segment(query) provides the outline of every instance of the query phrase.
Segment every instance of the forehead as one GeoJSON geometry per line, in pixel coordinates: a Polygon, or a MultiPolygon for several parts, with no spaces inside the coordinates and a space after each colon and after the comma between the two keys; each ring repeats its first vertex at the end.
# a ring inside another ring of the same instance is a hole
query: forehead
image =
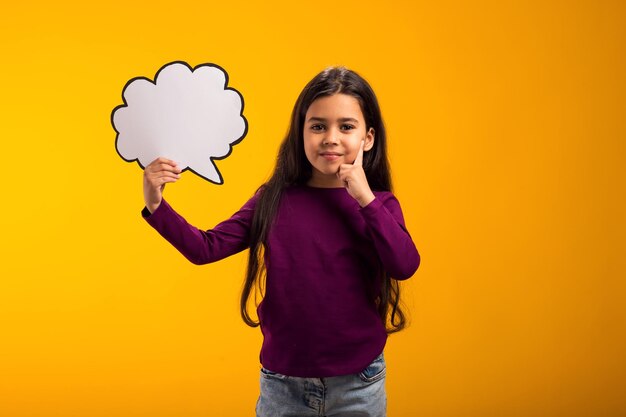
{"type": "Polygon", "coordinates": [[[350,118],[354,118],[359,120],[363,120],[363,116],[359,102],[355,97],[348,95],[339,93],[334,95],[321,97],[313,101],[309,107],[306,114],[306,120],[310,117],[318,117],[328,119],[350,118]]]}

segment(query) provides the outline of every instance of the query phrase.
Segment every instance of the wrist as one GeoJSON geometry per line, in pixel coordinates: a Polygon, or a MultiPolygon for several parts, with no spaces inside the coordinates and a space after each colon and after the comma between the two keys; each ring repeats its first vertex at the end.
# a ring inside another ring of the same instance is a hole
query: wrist
{"type": "Polygon", "coordinates": [[[146,204],[146,208],[148,209],[151,214],[155,212],[158,208],[159,207],[161,202],[157,202],[159,203],[154,203],[146,204]]]}
{"type": "Polygon", "coordinates": [[[375,199],[375,196],[371,191],[363,196],[362,196],[357,199],[358,204],[363,208],[369,204],[375,199]]]}

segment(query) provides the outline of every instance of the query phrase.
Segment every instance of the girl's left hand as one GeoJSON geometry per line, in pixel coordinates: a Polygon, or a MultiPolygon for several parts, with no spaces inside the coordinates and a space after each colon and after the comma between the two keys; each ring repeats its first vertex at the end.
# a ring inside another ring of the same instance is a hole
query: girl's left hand
{"type": "Polygon", "coordinates": [[[344,186],[350,195],[358,202],[361,207],[364,207],[370,203],[375,197],[369,186],[365,173],[362,166],[363,161],[364,145],[365,141],[363,139],[355,160],[353,164],[342,164],[337,173],[338,178],[343,182],[344,186]]]}

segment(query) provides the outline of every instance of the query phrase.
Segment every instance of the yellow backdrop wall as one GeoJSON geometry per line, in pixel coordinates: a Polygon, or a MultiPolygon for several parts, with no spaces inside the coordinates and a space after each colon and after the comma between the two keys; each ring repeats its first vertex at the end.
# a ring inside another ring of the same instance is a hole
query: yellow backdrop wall
{"type": "Polygon", "coordinates": [[[140,75],[151,77],[166,62],[217,63],[228,71],[231,85],[243,93],[250,133],[227,160],[217,162],[226,184],[217,187],[187,172],[179,183],[165,190],[169,201],[192,223],[208,229],[234,212],[269,175],[297,93],[312,76],[328,65],[343,64],[365,75],[378,94],[388,128],[395,189],[423,260],[420,270],[405,286],[405,300],[411,312],[411,327],[390,338],[387,349],[389,416],[626,416],[625,214],[626,12],[623,1],[438,2],[422,1],[213,2],[117,1],[94,3],[60,1],[3,4],[0,22],[2,101],[2,198],[0,222],[0,416],[181,417],[252,415],[258,392],[260,332],[242,325],[237,308],[245,263],[245,254],[203,268],[191,265],[142,221],[141,169],[122,161],[115,151],[110,116],[128,79],[140,75]]]}

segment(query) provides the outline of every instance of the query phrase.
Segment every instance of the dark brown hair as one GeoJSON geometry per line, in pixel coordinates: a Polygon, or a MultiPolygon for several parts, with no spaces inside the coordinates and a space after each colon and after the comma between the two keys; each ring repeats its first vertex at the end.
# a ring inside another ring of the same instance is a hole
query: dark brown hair
{"type": "MultiPolygon", "coordinates": [[[[364,153],[363,166],[370,188],[375,191],[392,191],[391,178],[387,155],[385,130],[377,98],[367,81],[356,73],[343,67],[331,67],[318,74],[303,89],[298,98],[293,109],[289,129],[280,147],[274,171],[270,179],[260,187],[260,193],[251,225],[250,238],[250,249],[246,277],[243,287],[240,304],[241,315],[245,323],[253,327],[259,326],[259,322],[252,319],[248,311],[248,303],[252,290],[255,289],[255,303],[257,303],[257,291],[263,293],[265,270],[264,255],[272,249],[268,247],[268,232],[276,215],[283,190],[292,185],[304,185],[312,176],[312,167],[305,155],[303,134],[304,118],[309,107],[317,98],[342,93],[358,99],[366,124],[366,130],[373,128],[375,135],[374,145],[370,150],[364,153]]],[[[400,289],[398,281],[390,277],[386,272],[382,272],[382,284],[380,293],[376,301],[379,314],[390,333],[403,329],[406,324],[406,318],[400,306],[400,289]]]]}

